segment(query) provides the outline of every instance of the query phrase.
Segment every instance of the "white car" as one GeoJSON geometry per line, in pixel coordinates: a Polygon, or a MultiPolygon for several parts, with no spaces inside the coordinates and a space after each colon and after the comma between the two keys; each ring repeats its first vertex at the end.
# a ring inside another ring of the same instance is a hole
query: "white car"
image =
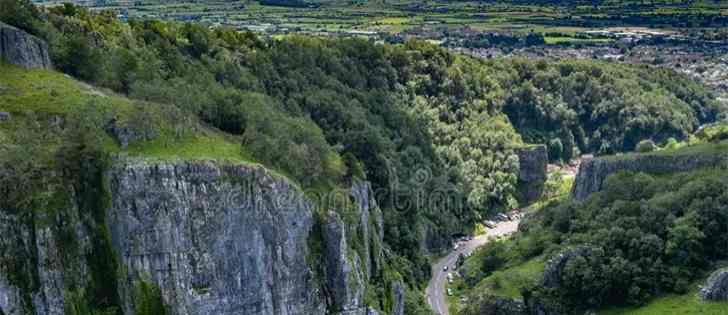
{"type": "Polygon", "coordinates": [[[447,271],[448,270],[448,266],[444,266],[443,269],[443,271],[447,271]]]}
{"type": "Polygon", "coordinates": [[[447,290],[447,294],[448,296],[452,296],[453,294],[453,292],[451,288],[448,288],[447,290]]]}

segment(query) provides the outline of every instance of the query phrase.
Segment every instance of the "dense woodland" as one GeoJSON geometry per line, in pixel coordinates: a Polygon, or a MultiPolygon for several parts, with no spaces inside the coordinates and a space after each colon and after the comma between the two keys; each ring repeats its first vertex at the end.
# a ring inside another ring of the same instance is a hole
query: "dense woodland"
{"type": "MultiPolygon", "coordinates": [[[[726,205],[728,186],[725,169],[717,168],[673,175],[649,175],[642,173],[622,172],[608,178],[603,191],[592,196],[583,203],[567,200],[552,203],[522,224],[515,239],[505,242],[495,242],[485,246],[477,270],[469,270],[471,285],[507,265],[543,256],[554,257],[561,252],[573,255],[553,281],[559,285],[547,287],[539,279],[523,280],[516,285],[525,299],[568,314],[625,305],[639,306],[666,294],[684,294],[713,267],[714,263],[727,258],[724,249],[728,244],[728,209],[726,205]]],[[[463,314],[477,314],[484,303],[490,303],[487,292],[473,292],[472,299],[479,302],[469,304],[463,314]]]]}
{"type": "MultiPolygon", "coordinates": [[[[683,139],[701,124],[719,119],[724,111],[707,89],[670,70],[585,61],[548,62],[523,60],[480,60],[452,53],[431,44],[412,40],[401,45],[379,45],[363,39],[328,39],[300,36],[268,40],[226,28],[209,29],[200,25],[151,20],[122,23],[110,13],[95,14],[69,4],[41,11],[25,1],[0,0],[0,19],[49,41],[55,67],[67,74],[134,99],[175,105],[170,115],[188,115],[208,125],[240,138],[240,150],[248,152],[254,160],[277,170],[309,189],[323,190],[344,186],[354,177],[370,180],[375,190],[388,192],[378,200],[385,213],[385,242],[398,256],[398,270],[414,288],[428,280],[430,268],[425,249],[438,249],[448,244],[450,236],[487,214],[520,206],[516,197],[518,161],[512,150],[527,143],[549,143],[552,161],[567,160],[582,153],[606,154],[633,150],[639,141],[649,139],[661,144],[670,138],[683,139]],[[417,194],[393,195],[398,191],[418,191],[426,195],[445,190],[464,202],[454,209],[418,204],[417,194]]],[[[651,241],[671,243],[669,228],[703,231],[698,222],[676,217],[651,241]]],[[[588,217],[611,201],[609,191],[579,213],[567,205],[552,213],[588,217]]],[[[642,301],[656,289],[650,284],[635,284],[629,295],[609,297],[616,301],[642,301]]],[[[561,226],[554,222],[558,232],[578,235],[580,226],[561,226]]],[[[646,177],[647,196],[651,197],[662,189],[646,177]]],[[[593,261],[594,269],[612,254],[603,250],[593,261]]],[[[597,305],[608,301],[582,301],[568,294],[564,299],[597,305]]],[[[673,258],[669,252],[657,251],[654,256],[665,261],[673,258]]],[[[639,203],[620,203],[627,212],[639,203]]],[[[679,289],[680,281],[660,286],[679,289]]],[[[697,263],[689,257],[678,266],[697,263]]],[[[84,148],[68,152],[84,155],[84,148]]],[[[77,132],[99,129],[78,127],[77,132]]],[[[702,238],[701,242],[725,242],[702,238]]],[[[418,308],[416,301],[407,307],[418,308]]]]}

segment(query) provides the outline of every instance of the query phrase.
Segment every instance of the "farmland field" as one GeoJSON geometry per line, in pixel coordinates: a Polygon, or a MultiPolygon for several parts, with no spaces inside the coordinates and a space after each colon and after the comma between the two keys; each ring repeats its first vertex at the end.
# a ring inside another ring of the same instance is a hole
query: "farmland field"
{"type": "MultiPolygon", "coordinates": [[[[715,28],[728,26],[728,3],[724,1],[696,1],[686,4],[664,1],[653,1],[644,5],[626,1],[597,1],[598,5],[592,5],[593,1],[538,1],[539,5],[517,0],[503,1],[385,1],[346,1],[332,0],[310,1],[301,0],[221,1],[169,1],[153,0],[131,1],[82,1],[72,1],[96,10],[115,10],[122,18],[145,19],[158,18],[200,22],[268,33],[336,33],[346,35],[367,35],[373,33],[392,34],[460,29],[464,27],[478,31],[491,31],[555,33],[567,34],[567,38],[549,38],[548,43],[569,42],[568,34],[596,28],[615,26],[640,26],[664,29],[695,28],[715,28]]],[[[37,1],[43,5],[57,5],[62,1],[37,1]]]]}

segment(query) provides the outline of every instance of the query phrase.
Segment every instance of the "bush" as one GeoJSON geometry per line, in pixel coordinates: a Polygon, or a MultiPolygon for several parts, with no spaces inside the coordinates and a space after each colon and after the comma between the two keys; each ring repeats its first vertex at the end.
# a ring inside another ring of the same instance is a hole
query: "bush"
{"type": "Polygon", "coordinates": [[[672,150],[677,149],[681,147],[681,144],[673,137],[672,137],[668,139],[664,147],[664,148],[668,150],[672,150]]]}
{"type": "Polygon", "coordinates": [[[647,140],[643,140],[638,143],[635,149],[635,151],[642,153],[646,153],[655,151],[657,148],[656,144],[652,141],[652,140],[648,139],[647,140]]]}
{"type": "Polygon", "coordinates": [[[483,249],[484,253],[484,258],[482,264],[482,269],[486,276],[490,274],[500,268],[503,267],[508,260],[507,253],[508,253],[506,243],[503,241],[496,241],[489,244],[483,249]]]}

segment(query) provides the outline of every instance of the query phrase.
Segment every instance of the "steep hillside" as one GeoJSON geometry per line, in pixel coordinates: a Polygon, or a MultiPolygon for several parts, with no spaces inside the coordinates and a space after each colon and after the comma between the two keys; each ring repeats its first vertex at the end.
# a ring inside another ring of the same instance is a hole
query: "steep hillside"
{"type": "MultiPolygon", "coordinates": [[[[523,219],[517,234],[511,239],[490,244],[467,260],[462,268],[463,282],[457,286],[468,302],[462,305],[460,314],[568,314],[596,311],[605,314],[721,314],[728,302],[723,295],[726,282],[721,269],[727,256],[724,249],[728,241],[728,202],[728,166],[725,159],[728,154],[728,146],[724,142],[699,144],[680,149],[644,154],[600,158],[588,163],[580,170],[600,174],[606,179],[600,182],[600,189],[583,198],[552,202],[541,210],[523,219]]],[[[586,185],[599,176],[593,174],[580,178],[575,185],[586,185]]]]}
{"type": "Polygon", "coordinates": [[[680,150],[640,154],[632,154],[589,159],[582,162],[573,188],[573,195],[576,200],[584,200],[591,194],[600,190],[608,176],[618,172],[630,171],[635,172],[642,172],[652,174],[666,174],[678,172],[684,172],[702,168],[728,165],[728,142],[717,144],[704,144],[680,150]]]}
{"type": "Polygon", "coordinates": [[[86,314],[93,311],[108,314],[207,314],[322,314],[326,313],[375,314],[379,311],[400,315],[405,301],[400,278],[384,273],[389,263],[384,259],[382,216],[366,182],[355,183],[342,203],[328,204],[328,196],[306,195],[297,182],[255,163],[239,145],[240,139],[205,126],[172,106],[131,100],[78,82],[62,74],[45,70],[25,70],[15,66],[1,65],[0,112],[6,113],[0,123],[0,180],[4,197],[0,200],[1,234],[15,236],[0,243],[0,313],[5,314],[86,314]],[[327,216],[344,219],[326,221],[327,216]],[[382,293],[370,294],[376,288],[382,293]]]}
{"type": "Polygon", "coordinates": [[[1,19],[46,41],[54,71],[0,64],[0,207],[7,218],[4,228],[18,236],[3,243],[3,275],[4,313],[60,312],[73,313],[234,313],[242,309],[255,313],[294,314],[298,312],[429,314],[421,291],[431,272],[430,258],[451,246],[453,235],[468,234],[483,217],[519,207],[540,193],[546,161],[566,161],[580,151],[605,153],[634,149],[632,144],[649,138],[658,142],[683,139],[700,124],[722,117],[723,111],[706,88],[675,72],[589,61],[547,63],[528,60],[478,60],[415,39],[399,45],[380,44],[362,39],[330,39],[297,35],[271,39],[230,29],[152,20],[123,22],[112,15],[68,5],[38,10],[28,1],[2,1],[1,19]]]}

